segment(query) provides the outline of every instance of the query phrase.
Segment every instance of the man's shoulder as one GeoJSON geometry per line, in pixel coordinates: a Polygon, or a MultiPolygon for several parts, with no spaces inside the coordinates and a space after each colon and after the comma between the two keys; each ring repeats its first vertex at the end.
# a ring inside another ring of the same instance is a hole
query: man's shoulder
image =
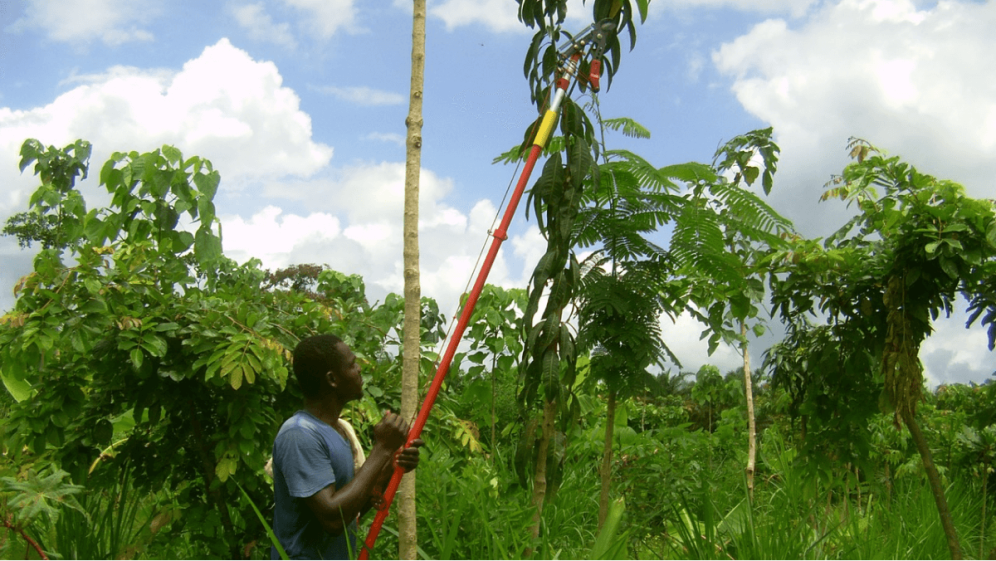
{"type": "Polygon", "coordinates": [[[283,433],[288,432],[306,432],[322,434],[334,429],[322,422],[303,410],[299,410],[285,421],[278,432],[278,436],[283,433]]]}
{"type": "Polygon", "coordinates": [[[275,439],[275,444],[278,445],[282,442],[295,442],[303,440],[318,442],[324,441],[327,437],[328,431],[335,430],[302,411],[298,411],[284,422],[281,426],[275,439]]]}

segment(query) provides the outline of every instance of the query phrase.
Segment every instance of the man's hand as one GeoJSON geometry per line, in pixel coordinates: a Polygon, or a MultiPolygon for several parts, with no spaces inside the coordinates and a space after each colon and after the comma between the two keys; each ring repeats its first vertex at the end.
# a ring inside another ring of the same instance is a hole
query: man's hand
{"type": "Polygon", "coordinates": [[[418,466],[419,460],[419,447],[423,446],[424,442],[420,439],[416,439],[412,441],[411,445],[400,452],[396,459],[397,466],[404,468],[405,472],[409,472],[413,470],[418,466]]]}
{"type": "Polygon", "coordinates": [[[393,454],[393,452],[405,444],[409,428],[408,423],[404,421],[401,417],[388,411],[385,415],[381,422],[374,427],[374,438],[376,445],[382,446],[393,454]]]}

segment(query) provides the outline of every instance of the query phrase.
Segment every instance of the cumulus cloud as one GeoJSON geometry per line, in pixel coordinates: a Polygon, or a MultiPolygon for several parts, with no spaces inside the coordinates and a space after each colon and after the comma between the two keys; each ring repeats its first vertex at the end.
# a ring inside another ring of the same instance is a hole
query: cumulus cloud
{"type": "MultiPolygon", "coordinates": [[[[241,262],[252,257],[260,258],[266,268],[275,269],[298,263],[326,264],[337,270],[360,274],[367,284],[369,297],[375,301],[390,292],[403,291],[402,228],[403,164],[387,163],[354,168],[332,181],[320,182],[316,180],[285,186],[282,193],[303,197],[310,191],[313,212],[305,216],[288,213],[275,206],[268,206],[248,219],[235,215],[222,215],[225,253],[241,262]]],[[[422,294],[436,299],[444,313],[454,313],[460,295],[473,275],[477,255],[482,245],[490,240],[487,234],[497,211],[489,200],[480,201],[466,214],[444,203],[449,182],[424,169],[421,177],[419,238],[422,294]]],[[[500,252],[489,276],[489,283],[505,286],[521,286],[522,279],[511,277],[506,258],[500,252]]],[[[509,239],[518,258],[531,258],[531,252],[518,250],[526,245],[523,238],[532,235],[527,233],[509,239]]]]}
{"type": "Polygon", "coordinates": [[[45,33],[51,40],[70,43],[87,44],[95,40],[114,46],[133,41],[150,41],[155,37],[147,28],[148,24],[162,13],[162,3],[148,0],[77,0],[73,2],[65,2],[57,0],[29,0],[25,6],[24,15],[7,29],[14,32],[36,29],[45,33]]]}
{"type": "Polygon", "coordinates": [[[747,12],[772,13],[789,13],[794,16],[803,16],[811,6],[816,4],[817,0],[664,0],[660,2],[654,2],[649,5],[651,10],[659,9],[664,7],[675,8],[731,8],[747,12]]]}
{"type": "Polygon", "coordinates": [[[297,94],[282,85],[282,79],[274,63],[256,61],[223,39],[175,72],[116,67],[102,75],[74,76],[71,81],[81,83],[44,106],[26,110],[0,109],[0,178],[8,188],[6,201],[0,200],[0,211],[7,212],[11,205],[21,205],[34,180],[17,176],[16,158],[21,143],[27,138],[37,138],[44,143],[62,146],[80,137],[91,141],[95,147],[94,161],[98,167],[109,152],[123,150],[148,150],[172,143],[187,154],[197,154],[211,160],[223,173],[223,188],[249,178],[295,175],[307,177],[329,164],[333,148],[313,141],[310,116],[301,110],[297,94]]]}
{"type": "MultiPolygon", "coordinates": [[[[785,199],[795,218],[810,217],[824,181],[843,167],[843,145],[849,136],[860,136],[914,163],[921,171],[962,182],[975,197],[991,193],[995,182],[990,166],[996,152],[996,75],[978,70],[988,66],[988,54],[996,48],[996,38],[991,31],[996,22],[996,4],[947,1],[926,9],[908,0],[844,0],[825,6],[796,28],[782,19],[772,19],[755,26],[749,33],[722,46],[712,57],[719,70],[733,79],[733,91],[744,108],[773,127],[784,148],[782,176],[775,191],[776,200],[785,199]],[[810,187],[803,191],[800,180],[810,187]]],[[[805,222],[823,229],[839,223],[839,215],[821,207],[816,221],[805,222]]]]}
{"type": "MultiPolygon", "coordinates": [[[[742,368],[743,360],[738,350],[730,346],[721,344],[717,348],[713,355],[708,356],[708,339],[701,339],[701,333],[706,328],[686,311],[672,321],[670,317],[662,316],[661,321],[663,340],[681,362],[681,372],[696,372],[702,365],[707,364],[716,366],[724,373],[735,368],[742,368]]],[[[678,371],[677,365],[667,364],[664,369],[670,368],[674,373],[678,371]]]]}
{"type": "MultiPolygon", "coordinates": [[[[341,271],[362,274],[374,300],[403,289],[401,233],[405,165],[400,162],[365,162],[334,169],[329,166],[333,148],[313,142],[310,117],[300,109],[297,94],[282,85],[281,75],[272,63],[255,61],[224,39],[178,70],[115,67],[101,74],[68,76],[64,85],[71,89],[46,105],[23,111],[0,108],[0,185],[15,186],[0,193],[0,215],[6,216],[23,208],[28,193],[37,183],[31,176],[18,177],[16,155],[22,139],[35,136],[47,144],[63,145],[77,138],[87,138],[95,144],[94,166],[99,166],[111,150],[150,150],[166,142],[178,146],[188,155],[197,154],[209,158],[222,173],[224,206],[219,206],[225,252],[240,262],[256,256],[270,269],[298,263],[326,263],[341,271]],[[253,206],[243,212],[229,204],[248,202],[253,206]],[[244,190],[232,192],[233,181],[244,190]],[[251,192],[254,197],[233,197],[251,192]]],[[[488,237],[497,210],[489,200],[480,201],[467,213],[446,203],[454,182],[423,168],[420,189],[420,236],[423,294],[436,298],[445,313],[453,311],[472,272],[479,249],[488,237]]],[[[29,271],[30,255],[18,253],[9,240],[0,240],[0,251],[5,263],[18,265],[4,272],[17,277],[29,271]]],[[[506,286],[523,282],[511,273],[501,252],[488,281],[506,286]]],[[[517,259],[536,258],[535,250],[518,235],[508,241],[517,259]]],[[[95,182],[91,179],[83,186],[92,207],[95,182]]],[[[0,298],[2,309],[10,308],[11,298],[0,298]]],[[[388,134],[381,138],[391,141],[403,140],[388,134]]]]}
{"type": "Polygon", "coordinates": [[[253,4],[232,5],[229,10],[240,26],[246,29],[252,39],[259,41],[272,43],[293,49],[297,44],[290,30],[290,24],[285,22],[281,23],[274,23],[271,17],[266,11],[263,3],[251,3],[253,4]]]}

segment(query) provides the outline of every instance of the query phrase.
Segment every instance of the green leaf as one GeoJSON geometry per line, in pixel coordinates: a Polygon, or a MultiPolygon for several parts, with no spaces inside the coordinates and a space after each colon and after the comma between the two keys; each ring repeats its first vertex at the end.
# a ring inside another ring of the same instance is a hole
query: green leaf
{"type": "Polygon", "coordinates": [[[218,171],[213,171],[207,174],[199,173],[194,175],[194,182],[200,192],[210,200],[214,199],[220,180],[220,175],[218,171]]]}
{"type": "Polygon", "coordinates": [[[224,483],[228,478],[231,473],[230,468],[229,462],[227,458],[223,458],[217,463],[215,473],[219,480],[224,483]]]}
{"type": "Polygon", "coordinates": [[[141,369],[144,357],[140,347],[137,346],[131,349],[130,354],[131,361],[135,368],[137,370],[141,369]]]}
{"type": "Polygon", "coordinates": [[[237,390],[241,387],[243,379],[243,369],[240,365],[232,369],[229,377],[230,384],[233,389],[237,390]]]}
{"type": "Polygon", "coordinates": [[[182,154],[180,150],[172,146],[168,145],[164,145],[162,148],[162,152],[163,154],[171,164],[176,165],[180,164],[182,161],[182,154]]]}
{"type": "Polygon", "coordinates": [[[760,171],[758,167],[753,166],[749,166],[743,169],[743,173],[745,180],[748,185],[752,185],[759,175],[760,171]]]}
{"type": "Polygon", "coordinates": [[[20,402],[30,398],[35,392],[31,385],[26,380],[14,376],[8,373],[6,367],[0,371],[0,376],[5,387],[15,401],[20,402]]]}
{"type": "Polygon", "coordinates": [[[623,559],[628,558],[626,546],[628,540],[616,538],[620,525],[622,516],[625,509],[625,502],[622,497],[612,503],[604,524],[591,551],[589,559],[623,559]]]}
{"type": "Polygon", "coordinates": [[[195,253],[199,262],[203,265],[207,265],[215,263],[222,256],[222,249],[220,239],[211,232],[210,228],[202,225],[197,231],[195,238],[195,253]]]}

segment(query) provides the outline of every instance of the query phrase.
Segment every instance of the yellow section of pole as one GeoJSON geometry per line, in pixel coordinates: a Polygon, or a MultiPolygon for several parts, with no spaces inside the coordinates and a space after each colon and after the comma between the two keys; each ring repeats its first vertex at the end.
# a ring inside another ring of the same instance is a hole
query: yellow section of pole
{"type": "Polygon", "coordinates": [[[557,117],[557,111],[550,109],[545,114],[538,131],[533,145],[544,147],[549,138],[552,131],[555,125],[557,117]]]}

